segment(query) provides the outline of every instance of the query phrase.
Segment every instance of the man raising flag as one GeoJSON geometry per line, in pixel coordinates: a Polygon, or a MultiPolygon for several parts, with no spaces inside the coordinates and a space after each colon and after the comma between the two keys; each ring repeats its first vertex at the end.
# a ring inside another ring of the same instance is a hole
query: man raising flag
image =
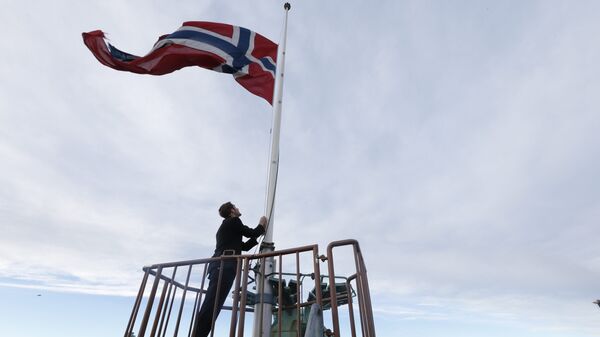
{"type": "MultiPolygon", "coordinates": [[[[271,130],[271,147],[265,204],[265,216],[266,233],[260,251],[262,253],[273,251],[273,217],[279,162],[279,143],[281,124],[281,118],[288,11],[291,7],[289,3],[284,3],[285,19],[281,47],[259,34],[244,28],[221,23],[201,22],[186,22],[174,33],[160,37],[148,54],[142,57],[126,53],[105,42],[104,33],[98,30],[82,34],[84,43],[101,63],[114,69],[142,74],[163,75],[188,66],[197,66],[221,72],[232,74],[238,83],[252,93],[265,99],[273,106],[273,124],[271,130]]],[[[273,304],[265,299],[273,297],[273,291],[266,280],[274,271],[274,259],[268,256],[263,262],[262,273],[256,274],[258,296],[261,300],[255,303],[254,337],[269,337],[271,320],[273,304]]],[[[128,331],[132,332],[132,326],[128,326],[128,331]]]]}

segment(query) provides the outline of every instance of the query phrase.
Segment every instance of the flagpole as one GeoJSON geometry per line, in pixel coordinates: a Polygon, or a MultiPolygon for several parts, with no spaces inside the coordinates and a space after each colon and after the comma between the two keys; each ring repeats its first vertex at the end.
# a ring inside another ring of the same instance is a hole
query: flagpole
{"type": "Polygon", "coordinates": [[[280,53],[277,60],[275,81],[273,99],[273,119],[270,160],[268,182],[268,188],[266,208],[266,214],[269,220],[269,224],[263,242],[272,243],[273,239],[274,208],[279,162],[279,146],[281,119],[282,103],[283,85],[285,61],[287,32],[287,24],[288,12],[291,7],[287,2],[284,7],[285,11],[284,31],[282,41],[279,47],[280,53]]]}
{"type": "MultiPolygon", "coordinates": [[[[269,164],[268,183],[268,188],[266,200],[266,208],[265,213],[268,218],[268,226],[262,243],[260,249],[260,253],[274,251],[273,235],[274,223],[274,207],[278,173],[279,163],[279,147],[281,120],[284,68],[286,52],[287,29],[288,13],[291,8],[290,3],[285,3],[284,8],[285,14],[283,38],[278,48],[278,52],[274,90],[273,97],[273,121],[271,143],[271,151],[269,164]]],[[[258,302],[255,306],[254,315],[254,324],[253,337],[269,337],[272,318],[272,304],[273,294],[272,290],[268,284],[268,275],[271,275],[275,269],[273,257],[264,260],[264,266],[261,266],[262,271],[262,275],[257,275],[258,287],[258,302]]]]}

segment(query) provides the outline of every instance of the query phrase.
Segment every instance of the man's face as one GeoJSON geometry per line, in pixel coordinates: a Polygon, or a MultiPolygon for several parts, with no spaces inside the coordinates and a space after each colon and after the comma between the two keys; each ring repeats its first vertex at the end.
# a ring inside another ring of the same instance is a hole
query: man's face
{"type": "Polygon", "coordinates": [[[237,217],[241,216],[241,212],[239,210],[237,206],[233,205],[233,209],[231,211],[231,216],[233,217],[237,217]]]}

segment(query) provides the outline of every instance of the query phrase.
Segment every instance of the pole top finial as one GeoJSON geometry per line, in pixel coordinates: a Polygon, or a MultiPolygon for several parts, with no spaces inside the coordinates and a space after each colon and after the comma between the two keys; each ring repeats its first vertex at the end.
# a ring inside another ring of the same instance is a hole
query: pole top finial
{"type": "Polygon", "coordinates": [[[284,5],[284,9],[288,11],[291,9],[291,4],[288,2],[287,1],[284,5]]]}

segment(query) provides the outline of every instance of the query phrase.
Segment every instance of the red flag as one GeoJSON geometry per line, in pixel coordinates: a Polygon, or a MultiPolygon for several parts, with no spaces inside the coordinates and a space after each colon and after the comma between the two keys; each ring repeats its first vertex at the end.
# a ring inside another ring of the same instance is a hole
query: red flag
{"type": "Polygon", "coordinates": [[[98,30],[82,34],[84,43],[101,63],[116,70],[127,71],[142,74],[161,75],[169,73],[188,66],[196,66],[221,72],[232,74],[238,83],[252,93],[263,98],[272,104],[276,68],[277,44],[259,34],[244,28],[221,23],[201,22],[185,22],[181,28],[171,34],[160,37],[148,54],[142,57],[126,53],[105,42],[105,36],[103,32],[98,30]]]}

